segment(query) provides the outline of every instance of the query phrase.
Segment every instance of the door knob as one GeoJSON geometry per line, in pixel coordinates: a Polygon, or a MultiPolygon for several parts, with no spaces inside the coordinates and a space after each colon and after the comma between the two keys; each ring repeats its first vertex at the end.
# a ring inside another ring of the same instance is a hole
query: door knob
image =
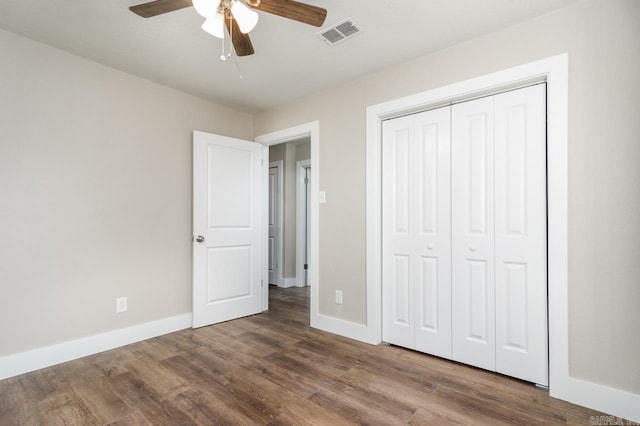
{"type": "Polygon", "coordinates": [[[470,251],[476,251],[477,247],[474,245],[470,245],[469,248],[470,251]]]}
{"type": "Polygon", "coordinates": [[[429,250],[433,250],[434,246],[433,244],[428,244],[427,247],[429,250]]]}
{"type": "Polygon", "coordinates": [[[196,238],[196,241],[199,243],[201,243],[205,241],[205,239],[202,235],[198,235],[196,238]]]}

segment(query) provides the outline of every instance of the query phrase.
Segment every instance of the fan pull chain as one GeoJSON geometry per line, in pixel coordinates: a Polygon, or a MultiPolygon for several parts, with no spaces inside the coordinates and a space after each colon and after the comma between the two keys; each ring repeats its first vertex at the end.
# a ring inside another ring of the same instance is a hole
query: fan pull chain
{"type": "Polygon", "coordinates": [[[222,49],[220,59],[223,61],[225,61],[232,56],[232,51],[233,53],[232,47],[233,25],[232,18],[233,17],[229,16],[229,35],[230,33],[229,42],[229,53],[225,53],[224,42],[224,37],[221,42],[222,49]]]}
{"type": "Polygon", "coordinates": [[[232,59],[236,67],[239,77],[239,79],[243,79],[243,75],[242,74],[238,63],[234,56],[232,59]]]}
{"type": "Polygon", "coordinates": [[[233,29],[233,25],[232,18],[230,15],[229,20],[229,31],[230,35],[229,40],[229,53],[225,54],[224,41],[224,37],[221,41],[221,45],[222,49],[220,59],[225,62],[227,59],[231,58],[235,66],[239,76],[239,79],[243,79],[243,77],[238,63],[236,59],[232,55],[233,49],[232,45],[233,29]]]}
{"type": "Polygon", "coordinates": [[[229,38],[229,52],[227,55],[227,59],[231,57],[233,50],[232,44],[233,34],[233,19],[230,13],[229,14],[229,33],[230,37],[229,38]]]}

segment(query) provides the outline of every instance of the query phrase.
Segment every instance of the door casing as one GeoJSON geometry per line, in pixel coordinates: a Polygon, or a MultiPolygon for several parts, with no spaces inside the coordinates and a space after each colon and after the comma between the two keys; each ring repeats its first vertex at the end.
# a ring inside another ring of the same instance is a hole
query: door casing
{"type": "Polygon", "coordinates": [[[306,176],[306,172],[311,166],[311,160],[301,160],[296,162],[296,278],[298,287],[303,287],[308,285],[306,278],[307,274],[304,268],[306,248],[309,239],[308,237],[307,214],[307,200],[306,187],[304,180],[306,176]]]}

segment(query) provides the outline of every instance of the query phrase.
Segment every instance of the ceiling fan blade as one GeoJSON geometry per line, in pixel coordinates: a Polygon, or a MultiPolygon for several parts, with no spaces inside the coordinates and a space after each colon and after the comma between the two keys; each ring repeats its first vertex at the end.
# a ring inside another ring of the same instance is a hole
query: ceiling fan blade
{"type": "Polygon", "coordinates": [[[142,17],[147,18],[170,12],[192,6],[192,0],[157,0],[146,3],[133,6],[129,8],[132,12],[142,17]]]}
{"type": "Polygon", "coordinates": [[[247,4],[255,9],[280,16],[318,27],[322,26],[326,18],[327,13],[326,9],[291,0],[261,0],[259,4],[254,6],[249,0],[247,4]]]}
{"type": "Polygon", "coordinates": [[[237,57],[246,56],[254,54],[254,51],[249,35],[241,32],[239,27],[235,19],[231,19],[225,18],[225,23],[228,31],[232,36],[232,41],[237,57]],[[230,21],[234,27],[231,30],[230,26],[230,21]]]}

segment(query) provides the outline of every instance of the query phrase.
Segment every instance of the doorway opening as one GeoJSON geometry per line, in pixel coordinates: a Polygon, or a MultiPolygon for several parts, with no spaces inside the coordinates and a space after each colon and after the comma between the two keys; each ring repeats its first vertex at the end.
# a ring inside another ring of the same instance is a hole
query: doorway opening
{"type": "MultiPolygon", "coordinates": [[[[308,294],[308,307],[311,326],[318,328],[318,293],[319,289],[318,276],[318,181],[319,123],[316,121],[258,136],[254,140],[269,148],[269,166],[282,160],[281,183],[279,187],[265,167],[264,180],[265,196],[264,200],[265,212],[273,211],[268,204],[280,206],[280,231],[272,234],[280,237],[280,249],[276,249],[275,256],[265,256],[264,281],[270,284],[263,287],[263,311],[269,309],[269,297],[270,289],[280,292],[291,288],[292,292],[308,294]],[[267,196],[269,185],[282,188],[277,197],[267,196]],[[282,258],[277,266],[275,275],[271,272],[272,261],[277,258],[279,252],[282,258]]],[[[264,238],[265,253],[268,253],[270,245],[277,246],[276,241],[271,239],[265,229],[264,238]]],[[[265,213],[265,220],[272,222],[277,219],[269,219],[265,213]]]]}
{"type": "Polygon", "coordinates": [[[269,146],[269,234],[268,238],[269,262],[269,284],[280,288],[305,287],[309,285],[306,272],[309,264],[308,257],[310,238],[308,231],[310,183],[311,162],[310,137],[306,136],[300,139],[269,146]]]}

